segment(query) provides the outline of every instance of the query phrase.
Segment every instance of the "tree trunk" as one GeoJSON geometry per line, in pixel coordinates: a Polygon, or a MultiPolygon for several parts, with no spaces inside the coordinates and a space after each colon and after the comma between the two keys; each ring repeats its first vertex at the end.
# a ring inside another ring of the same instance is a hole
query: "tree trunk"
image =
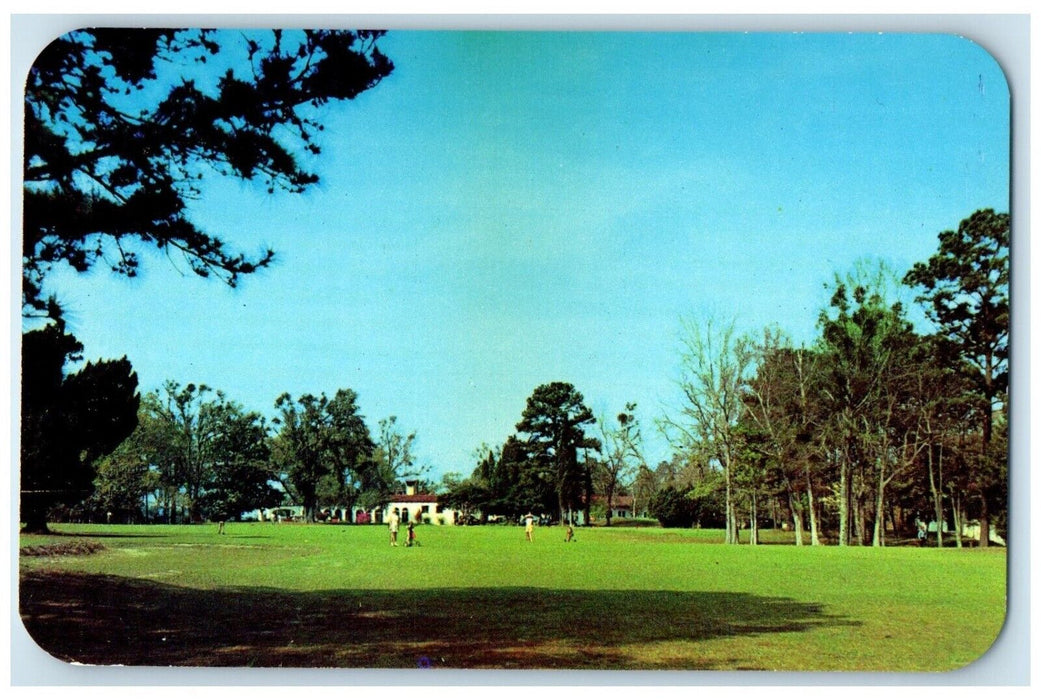
{"type": "Polygon", "coordinates": [[[853,511],[854,519],[854,534],[856,538],[856,544],[862,546],[866,546],[867,528],[867,506],[864,498],[864,494],[858,490],[854,495],[853,511]]]}
{"type": "Polygon", "coordinates": [[[839,529],[838,546],[849,546],[849,484],[848,471],[845,458],[840,460],[839,499],[839,529]]]}
{"type": "Polygon", "coordinates": [[[750,545],[758,545],[758,502],[756,490],[753,488],[751,496],[751,508],[750,531],[750,545]]]}
{"type": "Polygon", "coordinates": [[[591,505],[593,494],[593,490],[591,473],[586,467],[585,480],[585,495],[583,512],[584,516],[584,524],[588,527],[592,525],[591,510],[591,505]]]}
{"type": "Polygon", "coordinates": [[[979,547],[984,548],[989,547],[989,539],[990,521],[987,501],[985,492],[982,488],[980,491],[981,509],[979,521],[980,525],[979,547]]]}
{"type": "Polygon", "coordinates": [[[795,496],[790,490],[788,494],[789,507],[793,517],[795,534],[795,546],[803,546],[803,527],[802,508],[795,496]]]}
{"type": "Polygon", "coordinates": [[[875,519],[873,531],[872,544],[873,547],[880,547],[884,546],[884,518],[885,514],[884,503],[884,490],[885,486],[884,473],[884,461],[879,468],[879,476],[876,489],[875,508],[875,519]]]}
{"type": "Polygon", "coordinates": [[[964,524],[965,520],[961,505],[961,498],[957,493],[952,491],[952,511],[955,527],[955,542],[958,549],[963,548],[963,537],[962,539],[964,524]]]}
{"type": "Polygon", "coordinates": [[[317,493],[308,486],[306,491],[300,493],[304,514],[304,521],[307,523],[315,523],[315,514],[317,506],[317,493]]]}
{"type": "Polygon", "coordinates": [[[942,480],[942,444],[935,465],[934,462],[932,449],[927,450],[927,461],[930,491],[932,496],[934,512],[934,518],[937,525],[936,535],[937,537],[937,547],[942,549],[943,545],[943,535],[944,517],[942,499],[942,494],[937,486],[942,480]]]}
{"type": "Polygon", "coordinates": [[[736,516],[733,500],[730,465],[728,461],[724,466],[725,490],[725,513],[726,523],[725,544],[738,544],[736,516]]]}
{"type": "MultiPolygon", "coordinates": [[[[983,431],[982,458],[984,465],[988,459],[993,427],[993,399],[995,395],[993,373],[993,355],[988,352],[985,359],[985,372],[984,377],[985,385],[984,420],[983,431]]],[[[981,487],[979,493],[981,501],[980,528],[979,547],[984,548],[989,547],[989,539],[990,519],[985,487],[981,487]]]]}
{"type": "Polygon", "coordinates": [[[22,532],[34,534],[45,534],[49,532],[47,524],[47,508],[43,500],[30,494],[23,494],[21,498],[22,508],[21,518],[25,523],[22,532]]]}
{"type": "Polygon", "coordinates": [[[806,470],[807,482],[806,480],[808,503],[808,513],[810,522],[811,542],[812,546],[820,546],[819,532],[816,509],[816,505],[813,494],[812,482],[809,473],[809,466],[807,465],[806,470]]]}
{"type": "Polygon", "coordinates": [[[202,521],[198,503],[199,499],[200,486],[197,484],[190,489],[188,496],[189,523],[194,524],[202,521]]]}

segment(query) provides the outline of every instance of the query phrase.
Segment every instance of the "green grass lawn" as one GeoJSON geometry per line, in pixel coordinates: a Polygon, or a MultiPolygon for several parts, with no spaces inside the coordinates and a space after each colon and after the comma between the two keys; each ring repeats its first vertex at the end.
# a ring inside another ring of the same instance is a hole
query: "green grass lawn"
{"type": "Polygon", "coordinates": [[[578,529],[574,543],[564,543],[562,528],[536,528],[534,543],[526,543],[522,527],[418,527],[419,548],[391,547],[384,527],[247,523],[230,523],[224,536],[213,526],[54,526],[55,536],[21,536],[24,555],[20,557],[21,616],[33,638],[58,658],[98,664],[225,666],[379,667],[776,670],[941,671],[961,668],[984,654],[999,633],[1005,613],[1006,555],[1004,549],[862,548],[721,545],[721,532],[640,528],[578,529]],[[102,544],[93,554],[57,554],[74,543],[102,544]]]}

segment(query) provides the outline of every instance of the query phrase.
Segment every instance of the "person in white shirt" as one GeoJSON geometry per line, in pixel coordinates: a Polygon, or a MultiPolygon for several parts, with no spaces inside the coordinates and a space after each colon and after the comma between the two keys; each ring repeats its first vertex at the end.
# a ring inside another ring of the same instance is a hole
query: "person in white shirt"
{"type": "Polygon", "coordinates": [[[391,546],[397,546],[397,538],[400,520],[398,509],[396,507],[390,514],[388,521],[390,536],[390,542],[391,546]]]}

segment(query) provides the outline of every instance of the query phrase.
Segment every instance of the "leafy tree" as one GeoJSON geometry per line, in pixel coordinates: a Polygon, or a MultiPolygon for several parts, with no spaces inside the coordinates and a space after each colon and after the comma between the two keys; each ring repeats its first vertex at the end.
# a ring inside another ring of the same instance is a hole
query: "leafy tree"
{"type": "Polygon", "coordinates": [[[176,523],[182,510],[186,513],[183,475],[178,457],[179,451],[175,447],[181,439],[176,422],[163,416],[163,405],[158,391],[146,393],[141,403],[138,426],[122,447],[136,447],[148,463],[152,476],[148,479],[156,505],[155,517],[161,516],[166,523],[176,523]]]}
{"type": "Polygon", "coordinates": [[[419,484],[418,478],[426,468],[415,468],[415,460],[413,446],[416,440],[416,433],[403,434],[397,429],[397,416],[391,416],[379,421],[377,438],[370,459],[362,461],[350,472],[351,480],[348,486],[348,491],[357,497],[352,500],[352,505],[355,500],[367,510],[381,507],[387,503],[392,494],[400,491],[406,481],[415,480],[419,489],[425,488],[427,484],[419,484]]]}
{"type": "Polygon", "coordinates": [[[761,516],[761,508],[766,500],[776,495],[776,483],[771,477],[775,474],[777,465],[772,447],[769,434],[755,426],[746,411],[739,420],[735,433],[736,457],[733,467],[733,482],[748,509],[749,541],[751,545],[759,545],[759,523],[761,516]]]}
{"type": "Polygon", "coordinates": [[[87,509],[96,514],[112,514],[112,519],[117,522],[136,522],[143,516],[147,517],[147,497],[157,486],[157,473],[151,469],[149,462],[135,437],[140,432],[136,430],[110,454],[100,460],[97,466],[97,473],[94,483],[94,492],[88,500],[87,509]]]}
{"type": "Polygon", "coordinates": [[[230,250],[220,236],[201,230],[192,220],[189,202],[199,194],[199,183],[206,172],[263,182],[268,188],[299,192],[316,182],[318,177],[304,168],[295,152],[320,153],[315,137],[321,129],[318,108],[332,100],[349,100],[378,84],[394,67],[376,45],[381,31],[250,31],[94,28],[74,31],[56,39],[36,59],[26,82],[24,108],[23,311],[28,314],[61,315],[57,302],[45,300],[44,283],[49,270],[62,262],[83,273],[102,260],[120,275],[135,276],[140,264],[138,250],[149,247],[180,253],[197,275],[218,277],[233,286],[243,276],[271,263],[274,253],[268,250],[252,256],[230,250]]]}
{"type": "Polygon", "coordinates": [[[492,500],[490,483],[498,462],[496,451],[483,444],[474,452],[474,458],[478,460],[478,464],[469,477],[463,478],[460,474],[454,473],[444,474],[442,481],[443,485],[440,500],[448,507],[462,511],[466,515],[480,513],[485,520],[489,512],[489,505],[492,500]]]}
{"type": "Polygon", "coordinates": [[[488,500],[488,488],[486,482],[476,475],[464,479],[457,474],[444,474],[443,479],[443,493],[439,496],[439,500],[444,506],[461,511],[467,517],[477,511],[487,514],[486,507],[488,500]]]}
{"type": "Polygon", "coordinates": [[[490,466],[488,513],[517,517],[527,512],[546,513],[556,512],[558,508],[558,491],[556,487],[556,468],[550,460],[533,458],[529,442],[516,435],[510,435],[498,451],[498,459],[492,464],[482,464],[481,469],[490,466]]]}
{"type": "Polygon", "coordinates": [[[889,370],[881,387],[882,393],[874,432],[871,436],[874,449],[873,453],[875,510],[872,544],[878,546],[884,545],[887,490],[891,485],[907,478],[920,465],[919,458],[929,447],[928,438],[923,428],[923,414],[929,409],[926,398],[918,393],[918,376],[928,361],[923,355],[924,340],[913,332],[910,323],[896,324],[890,344],[891,356],[889,370]]]}
{"type": "Polygon", "coordinates": [[[658,488],[655,472],[645,464],[641,464],[637,468],[630,488],[633,499],[633,514],[638,517],[645,512],[649,512],[649,506],[650,500],[656,492],[658,488]]]}
{"type": "Polygon", "coordinates": [[[722,485],[723,475],[718,471],[710,471],[701,476],[685,493],[686,497],[695,505],[695,518],[694,523],[696,527],[724,528],[726,523],[726,505],[724,497],[725,491],[722,485]]]}
{"type": "Polygon", "coordinates": [[[851,525],[862,542],[866,539],[866,514],[871,495],[880,495],[877,479],[887,463],[891,436],[888,431],[893,412],[903,355],[911,342],[912,331],[899,302],[893,303],[886,299],[889,273],[883,265],[875,270],[862,266],[844,278],[837,277],[829,306],[820,315],[822,366],[822,401],[831,420],[832,453],[836,455],[839,469],[838,499],[839,503],[839,545],[851,544],[851,525]]]}
{"type": "Polygon", "coordinates": [[[191,383],[185,386],[171,380],[165,383],[161,392],[150,392],[143,402],[139,424],[127,447],[131,454],[142,456],[156,471],[163,498],[163,508],[168,521],[174,521],[181,507],[187,506],[189,520],[193,522],[203,519],[222,520],[236,517],[246,510],[273,504],[278,499],[271,483],[273,476],[268,466],[267,428],[260,414],[245,411],[240,405],[228,399],[222,391],[191,383]]]}
{"type": "MultiPolygon", "coordinates": [[[[960,521],[961,512],[948,510],[945,500],[962,501],[963,490],[960,483],[966,475],[965,460],[960,457],[959,436],[972,432],[970,426],[975,425],[978,402],[973,400],[971,387],[964,376],[946,362],[935,337],[924,337],[912,350],[909,394],[916,405],[916,426],[923,448],[920,460],[923,472],[922,476],[931,506],[932,516],[936,524],[947,522],[949,515],[960,521]],[[950,493],[957,487],[957,494],[950,493]]],[[[944,527],[936,527],[937,546],[944,546],[944,527]]],[[[915,503],[911,507],[918,511],[920,504],[915,503]]],[[[956,541],[959,547],[961,543],[959,536],[956,541]]]]}
{"type": "Polygon", "coordinates": [[[980,509],[981,545],[987,547],[991,510],[1005,508],[1007,493],[1002,485],[1007,478],[1007,453],[991,450],[996,408],[1002,405],[1008,389],[1008,368],[1010,244],[1010,218],[1008,214],[985,209],[977,211],[960,223],[956,231],[949,230],[939,233],[939,250],[927,262],[916,264],[903,279],[905,283],[923,291],[915,300],[924,304],[927,315],[935,325],[954,366],[973,384],[982,404],[978,468],[973,479],[980,509]]]}
{"type": "Polygon", "coordinates": [[[513,518],[529,511],[544,513],[554,512],[559,507],[555,485],[555,471],[549,460],[531,460],[528,443],[515,435],[510,435],[502,446],[493,448],[483,444],[474,454],[477,464],[470,477],[457,483],[449,491],[447,503],[453,503],[467,511],[480,511],[481,519],[486,522],[491,515],[501,515],[513,518]]]}
{"type": "MultiPolygon", "coordinates": [[[[599,440],[585,436],[584,426],[594,422],[592,411],[584,403],[582,395],[569,383],[554,382],[537,387],[529,398],[521,420],[516,426],[518,431],[527,435],[526,445],[532,467],[544,469],[551,476],[557,499],[558,512],[563,520],[569,511],[584,510],[588,523],[592,486],[591,465],[579,460],[578,450],[599,450],[601,446],[599,440]]],[[[521,484],[527,480],[522,475],[521,484]]]]}
{"type": "Polygon", "coordinates": [[[235,402],[218,402],[208,408],[206,417],[213,430],[210,468],[205,477],[198,505],[201,514],[211,520],[223,520],[236,519],[243,513],[250,510],[278,505],[284,493],[273,486],[275,477],[269,465],[270,452],[267,427],[262,417],[256,412],[248,412],[235,402]]]}
{"type": "Polygon", "coordinates": [[[127,358],[89,362],[77,372],[67,373],[67,364],[81,359],[82,345],[57,322],[25,334],[22,339],[21,450],[21,518],[28,532],[47,532],[47,509],[58,503],[77,504],[92,493],[95,465],[99,459],[113,451],[135,428],[140,397],[137,391],[137,378],[127,358]]]}
{"type": "Polygon", "coordinates": [[[453,478],[450,482],[448,474],[444,478],[446,489],[442,500],[446,505],[461,510],[466,514],[479,513],[484,522],[490,514],[513,513],[519,512],[518,508],[510,499],[511,486],[516,485],[516,472],[520,465],[514,461],[504,461],[501,457],[503,453],[510,455],[516,438],[512,435],[505,447],[493,448],[484,443],[474,451],[473,457],[478,464],[468,478],[453,478]]]}
{"type": "Polygon", "coordinates": [[[416,466],[414,447],[416,440],[416,432],[405,434],[399,431],[396,416],[390,416],[379,421],[376,448],[373,456],[378,472],[383,477],[379,480],[386,488],[379,494],[384,497],[390,494],[406,481],[418,479],[427,469],[416,466]]]}
{"type": "Polygon", "coordinates": [[[769,457],[775,479],[780,485],[794,522],[795,543],[803,545],[804,525],[809,520],[812,544],[819,544],[815,503],[812,442],[815,429],[814,397],[816,392],[815,373],[818,353],[802,348],[794,349],[786,335],[774,329],[767,329],[755,349],[757,356],[755,374],[747,385],[745,401],[746,408],[745,419],[766,438],[757,444],[769,457]]]}
{"type": "MultiPolygon", "coordinates": [[[[150,433],[148,441],[151,449],[150,460],[159,466],[173,504],[182,493],[189,510],[189,520],[193,522],[201,518],[199,498],[212,466],[215,431],[209,423],[212,412],[205,397],[213,391],[209,386],[190,383],[184,386],[172,380],[165,382],[161,393],[154,391],[145,397],[144,406],[148,416],[144,424],[150,433]]],[[[177,508],[170,508],[166,510],[172,518],[177,508]]],[[[225,397],[218,391],[216,400],[223,401],[225,397]]]]}
{"type": "Polygon", "coordinates": [[[697,504],[685,493],[670,485],[657,492],[651,499],[649,505],[649,512],[654,517],[666,528],[690,528],[697,519],[697,504]]]}
{"type": "Polygon", "coordinates": [[[375,447],[357,404],[357,394],[351,389],[339,389],[332,399],[306,394],[295,400],[287,393],[276,399],[275,406],[281,413],[273,422],[280,428],[272,444],[272,459],[285,476],[283,482],[304,509],[307,522],[314,522],[320,481],[329,474],[340,480],[348,479],[359,484],[362,491],[370,491],[380,476],[374,471],[373,454],[375,447]]]}

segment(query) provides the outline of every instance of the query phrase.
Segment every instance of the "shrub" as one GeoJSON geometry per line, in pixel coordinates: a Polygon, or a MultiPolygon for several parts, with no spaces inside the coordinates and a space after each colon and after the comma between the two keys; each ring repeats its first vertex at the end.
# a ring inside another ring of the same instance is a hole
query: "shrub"
{"type": "Polygon", "coordinates": [[[694,500],[672,486],[668,486],[655,494],[651,499],[649,505],[649,511],[665,528],[690,528],[696,520],[698,513],[698,507],[694,500]]]}

